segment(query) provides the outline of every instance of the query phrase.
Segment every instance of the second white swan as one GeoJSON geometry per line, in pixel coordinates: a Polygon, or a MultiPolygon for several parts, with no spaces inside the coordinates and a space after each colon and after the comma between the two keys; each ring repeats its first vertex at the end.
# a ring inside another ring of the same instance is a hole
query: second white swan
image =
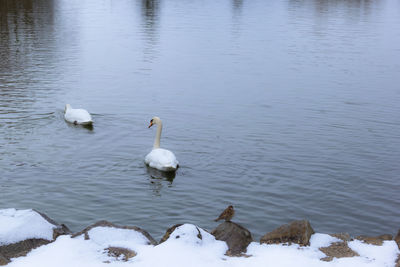
{"type": "Polygon", "coordinates": [[[145,163],[150,167],[157,169],[161,171],[175,171],[179,167],[179,163],[176,158],[174,154],[170,151],[165,149],[160,148],[160,141],[162,129],[162,120],[158,117],[153,117],[150,122],[149,128],[155,124],[157,124],[157,130],[153,148],[151,152],[145,157],[145,163]]]}
{"type": "Polygon", "coordinates": [[[68,122],[72,123],[76,125],[78,124],[83,125],[91,125],[93,122],[92,118],[88,111],[87,111],[83,109],[73,109],[70,104],[66,104],[64,112],[65,112],[64,117],[64,119],[68,122]]]}

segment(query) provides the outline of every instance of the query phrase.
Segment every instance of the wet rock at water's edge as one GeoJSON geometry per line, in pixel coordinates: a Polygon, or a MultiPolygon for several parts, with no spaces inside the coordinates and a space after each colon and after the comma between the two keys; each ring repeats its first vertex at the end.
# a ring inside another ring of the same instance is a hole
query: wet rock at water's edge
{"type": "Polygon", "coordinates": [[[287,243],[291,244],[292,243],[296,243],[300,245],[305,246],[309,245],[310,236],[315,233],[308,220],[298,220],[298,221],[294,221],[289,224],[285,224],[270,232],[266,234],[260,239],[260,243],[272,244],[287,243]]]}
{"type": "Polygon", "coordinates": [[[233,256],[237,256],[241,254],[246,252],[248,245],[253,241],[252,237],[251,232],[242,226],[233,222],[227,221],[217,226],[211,233],[218,240],[225,241],[229,248],[225,255],[233,256]]]}
{"type": "Polygon", "coordinates": [[[122,229],[134,230],[141,233],[142,234],[147,238],[149,246],[150,245],[157,245],[157,241],[146,231],[138,227],[134,226],[120,226],[104,220],[95,223],[87,227],[81,231],[72,235],[72,239],[78,236],[83,235],[85,240],[89,240],[90,238],[89,234],[88,232],[92,229],[98,227],[109,227],[113,228],[122,229]]]}
{"type": "MultiPolygon", "coordinates": [[[[400,250],[400,228],[397,234],[394,239],[394,240],[397,244],[397,245],[400,250]]],[[[397,258],[395,267],[400,267],[400,253],[398,257],[399,258],[397,258]]]]}
{"type": "Polygon", "coordinates": [[[354,238],[358,240],[359,240],[365,243],[375,245],[381,246],[383,243],[383,241],[388,241],[393,240],[393,236],[389,234],[385,234],[383,235],[382,235],[374,237],[367,236],[361,235],[354,238]]]}
{"type": "Polygon", "coordinates": [[[400,228],[397,234],[394,239],[397,244],[397,245],[400,250],[400,228]]]}
{"type": "Polygon", "coordinates": [[[332,236],[342,240],[343,241],[351,241],[352,239],[349,233],[338,233],[334,234],[329,234],[332,236]]]}
{"type": "Polygon", "coordinates": [[[14,243],[9,244],[0,246],[0,265],[4,265],[8,263],[9,259],[24,256],[31,251],[31,250],[40,246],[48,244],[54,241],[58,236],[63,235],[70,234],[68,227],[63,224],[59,224],[53,220],[43,213],[36,210],[32,210],[37,213],[42,216],[41,217],[54,226],[53,231],[53,239],[49,240],[40,238],[31,238],[14,243]]]}

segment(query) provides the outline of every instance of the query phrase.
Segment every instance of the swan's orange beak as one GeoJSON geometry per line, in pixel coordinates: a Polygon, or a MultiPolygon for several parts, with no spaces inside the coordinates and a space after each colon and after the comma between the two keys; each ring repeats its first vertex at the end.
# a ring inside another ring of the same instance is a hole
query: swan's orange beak
{"type": "Polygon", "coordinates": [[[149,129],[152,125],[153,127],[153,122],[150,122],[150,125],[148,127],[149,129]]]}

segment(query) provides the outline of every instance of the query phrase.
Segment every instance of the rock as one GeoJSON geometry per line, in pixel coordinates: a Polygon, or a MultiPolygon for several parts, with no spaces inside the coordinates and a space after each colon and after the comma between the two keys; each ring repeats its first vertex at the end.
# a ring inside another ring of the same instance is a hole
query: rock
{"type": "Polygon", "coordinates": [[[225,255],[232,256],[236,256],[246,252],[248,244],[253,241],[251,233],[245,228],[235,223],[227,221],[217,226],[211,233],[217,240],[221,240],[226,242],[229,248],[225,255]]]}
{"type": "Polygon", "coordinates": [[[289,224],[283,225],[271,232],[266,234],[260,239],[260,243],[275,244],[283,243],[287,243],[291,244],[292,242],[305,246],[309,245],[310,236],[315,233],[310,224],[308,220],[300,220],[298,221],[294,221],[289,224]]]}
{"type": "Polygon", "coordinates": [[[42,245],[45,245],[50,243],[53,242],[48,240],[42,239],[26,239],[28,240],[21,241],[16,243],[0,246],[0,254],[4,257],[9,259],[17,257],[24,256],[33,249],[34,249],[42,245]]]}
{"type": "Polygon", "coordinates": [[[141,233],[142,234],[148,239],[148,244],[155,245],[157,245],[157,241],[146,231],[138,227],[134,226],[120,226],[104,220],[97,222],[87,227],[81,231],[72,235],[72,239],[83,234],[85,239],[86,240],[90,239],[88,232],[93,228],[100,227],[109,227],[121,229],[127,229],[134,230],[141,233]]]}
{"type": "Polygon", "coordinates": [[[399,255],[395,263],[395,267],[400,267],[400,255],[399,255]]]}
{"type": "Polygon", "coordinates": [[[393,240],[393,239],[392,235],[387,234],[383,234],[385,235],[382,235],[374,237],[365,236],[363,235],[355,237],[355,239],[362,241],[365,243],[375,245],[379,245],[380,247],[383,243],[383,241],[389,240],[393,240]]]}
{"type": "Polygon", "coordinates": [[[134,251],[126,248],[116,247],[109,247],[105,249],[110,257],[114,257],[118,260],[119,259],[122,254],[123,256],[123,261],[127,261],[131,258],[136,256],[138,254],[134,251]]]}
{"type": "MultiPolygon", "coordinates": [[[[177,224],[167,229],[167,230],[163,237],[161,239],[159,243],[160,244],[164,242],[169,239],[170,235],[175,231],[175,229],[183,225],[184,224],[177,224]]],[[[202,240],[202,236],[200,231],[198,227],[196,225],[196,228],[198,232],[197,237],[201,240],[202,240]]],[[[177,235],[176,238],[179,238],[179,235],[177,235]]]]}
{"type": "Polygon", "coordinates": [[[337,233],[335,234],[329,234],[332,236],[342,240],[343,241],[351,241],[351,238],[349,234],[347,233],[337,233]]]}
{"type": "Polygon", "coordinates": [[[160,244],[166,241],[170,236],[173,231],[178,227],[182,226],[184,224],[176,224],[172,226],[173,227],[168,228],[166,232],[162,238],[161,239],[159,243],[160,244]]]}
{"type": "Polygon", "coordinates": [[[397,245],[400,250],[400,228],[395,238],[394,239],[397,244],[397,245]]]}
{"type": "Polygon", "coordinates": [[[59,224],[53,220],[43,213],[34,209],[32,210],[36,212],[39,214],[47,221],[51,224],[55,225],[57,227],[53,229],[53,242],[58,236],[63,235],[71,234],[71,232],[68,227],[64,224],[59,224]]]}
{"type": "Polygon", "coordinates": [[[327,255],[327,257],[321,259],[321,260],[326,261],[332,261],[333,258],[337,258],[350,257],[359,256],[359,255],[348,247],[347,241],[343,241],[345,242],[336,242],[332,243],[329,247],[323,247],[318,249],[327,255]]]}
{"type": "Polygon", "coordinates": [[[48,244],[54,241],[58,236],[68,234],[70,233],[69,229],[63,224],[59,224],[53,220],[43,213],[36,210],[32,210],[39,214],[44,219],[51,224],[55,226],[53,229],[53,239],[49,240],[40,238],[32,238],[21,241],[14,243],[0,246],[0,266],[5,262],[9,261],[9,259],[24,256],[32,250],[40,246],[48,244]]]}
{"type": "Polygon", "coordinates": [[[58,236],[71,234],[72,233],[68,227],[64,224],[60,224],[58,228],[53,229],[53,239],[55,240],[58,236]]]}
{"type": "Polygon", "coordinates": [[[6,265],[10,262],[9,259],[0,254],[0,266],[6,265]]]}

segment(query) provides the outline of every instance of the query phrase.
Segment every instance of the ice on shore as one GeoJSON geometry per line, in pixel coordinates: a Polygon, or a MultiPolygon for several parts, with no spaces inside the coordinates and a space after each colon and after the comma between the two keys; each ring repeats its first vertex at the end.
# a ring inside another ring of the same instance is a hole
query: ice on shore
{"type": "MultiPolygon", "coordinates": [[[[73,238],[68,235],[58,237],[56,241],[33,250],[25,257],[14,258],[7,266],[14,267],[69,267],[126,266],[149,267],[153,266],[188,267],[215,267],[219,266],[225,267],[294,266],[315,267],[324,266],[347,267],[394,267],[399,251],[394,241],[385,241],[382,246],[377,246],[365,244],[358,240],[349,242],[349,246],[361,256],[357,257],[335,259],[329,263],[319,260],[326,256],[319,248],[328,246],[333,242],[339,241],[338,239],[326,234],[314,234],[311,239],[310,246],[304,247],[297,245],[270,245],[253,242],[249,245],[247,252],[248,257],[231,257],[224,255],[228,247],[225,242],[216,240],[213,236],[201,228],[191,224],[185,224],[176,228],[167,241],[155,246],[149,245],[145,236],[135,230],[106,227],[95,227],[88,232],[89,240],[85,240],[84,235],[73,238]],[[133,250],[138,254],[126,262],[108,255],[106,249],[111,246],[115,246],[133,250]]],[[[30,229],[31,224],[26,222],[10,227],[9,223],[15,223],[5,215],[12,217],[16,210],[3,210],[0,214],[0,226],[6,226],[10,230],[21,232],[26,228],[30,229]]],[[[36,223],[44,225],[36,225],[37,229],[50,231],[46,220],[36,223]]]]}

